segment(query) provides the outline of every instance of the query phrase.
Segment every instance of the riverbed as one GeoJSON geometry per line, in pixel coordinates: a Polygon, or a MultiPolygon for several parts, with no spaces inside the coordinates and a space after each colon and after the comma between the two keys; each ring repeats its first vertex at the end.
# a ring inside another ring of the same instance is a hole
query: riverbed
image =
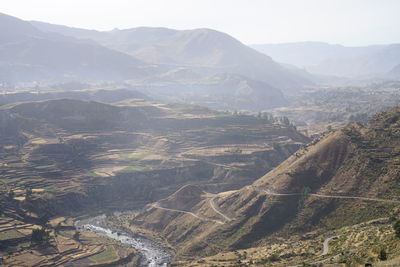
{"type": "Polygon", "coordinates": [[[166,267],[171,259],[172,256],[168,249],[157,243],[156,242],[136,233],[126,233],[112,229],[107,228],[104,223],[106,217],[105,215],[101,215],[96,217],[75,222],[76,228],[82,231],[88,231],[111,238],[120,242],[128,245],[138,250],[141,256],[141,267],[166,267]]]}

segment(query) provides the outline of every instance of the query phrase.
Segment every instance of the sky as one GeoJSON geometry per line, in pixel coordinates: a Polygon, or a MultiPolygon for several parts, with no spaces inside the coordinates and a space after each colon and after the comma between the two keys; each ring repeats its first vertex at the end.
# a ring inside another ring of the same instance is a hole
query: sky
{"type": "Polygon", "coordinates": [[[350,46],[356,46],[376,44],[400,43],[400,0],[0,0],[0,12],[26,20],[35,20],[76,27],[101,30],[122,29],[143,26],[165,27],[177,29],[211,28],[228,33],[246,44],[295,42],[302,41],[319,41],[350,46]]]}

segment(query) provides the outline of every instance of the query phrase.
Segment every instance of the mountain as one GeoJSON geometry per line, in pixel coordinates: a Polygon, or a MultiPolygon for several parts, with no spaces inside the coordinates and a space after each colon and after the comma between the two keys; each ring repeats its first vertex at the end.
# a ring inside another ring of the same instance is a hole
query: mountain
{"type": "Polygon", "coordinates": [[[349,57],[328,59],[322,62],[317,66],[309,69],[310,72],[317,73],[351,77],[373,75],[385,75],[396,66],[400,64],[400,44],[394,44],[390,45],[384,46],[362,55],[356,55],[349,57]]]}
{"type": "Polygon", "coordinates": [[[54,25],[40,22],[32,22],[33,25],[44,31],[65,34],[78,38],[90,39],[108,47],[131,55],[147,63],[172,65],[183,67],[190,67],[198,71],[208,74],[214,74],[224,72],[235,73],[247,76],[252,79],[263,81],[275,87],[295,90],[311,84],[312,76],[306,73],[299,73],[274,62],[270,57],[258,52],[235,39],[227,34],[210,29],[178,30],[163,28],[142,27],[123,30],[116,29],[108,32],[99,32],[54,25]]]}
{"type": "Polygon", "coordinates": [[[387,73],[393,68],[400,64],[400,44],[384,45],[376,45],[360,47],[347,47],[340,45],[334,45],[318,42],[301,42],[299,43],[267,44],[251,45],[255,49],[269,55],[276,61],[284,63],[291,64],[304,69],[313,74],[324,75],[342,76],[352,78],[366,76],[379,76],[385,78],[387,73]]]}
{"type": "Polygon", "coordinates": [[[91,42],[83,41],[73,38],[51,33],[46,33],[39,30],[28,22],[0,13],[0,79],[4,82],[24,81],[85,79],[92,80],[106,80],[111,79],[116,80],[143,76],[144,72],[143,68],[148,65],[126,54],[109,49],[91,42]]]}
{"type": "Polygon", "coordinates": [[[274,61],[294,65],[300,68],[307,68],[311,66],[316,66],[326,60],[331,59],[355,57],[379,50],[382,46],[377,45],[362,47],[347,47],[337,44],[331,44],[320,42],[296,42],[294,43],[268,44],[259,44],[249,45],[253,48],[272,57],[274,61]]]}
{"type": "Polygon", "coordinates": [[[158,205],[152,205],[133,217],[130,223],[159,233],[178,249],[178,256],[211,255],[219,251],[229,251],[257,246],[270,241],[276,243],[290,236],[298,235],[303,237],[309,234],[323,234],[327,231],[388,216],[394,211],[399,201],[397,197],[400,192],[398,185],[400,174],[398,166],[400,159],[399,149],[400,145],[400,107],[376,115],[367,126],[356,123],[352,123],[340,130],[328,132],[296,152],[285,161],[249,186],[236,191],[223,192],[215,195],[205,195],[195,204],[191,203],[192,208],[183,213],[176,213],[172,200],[168,203],[168,198],[158,205]],[[163,205],[169,205],[169,210],[162,209],[163,205]]]}
{"type": "Polygon", "coordinates": [[[201,29],[189,31],[179,31],[162,28],[139,28],[127,30],[106,32],[78,29],[37,22],[29,23],[7,15],[0,15],[3,26],[0,33],[4,33],[0,45],[0,81],[5,82],[37,81],[58,82],[80,80],[91,82],[109,80],[115,81],[130,80],[137,88],[160,100],[201,104],[213,108],[229,110],[242,109],[256,111],[285,105],[287,102],[279,88],[287,87],[294,91],[302,88],[301,84],[310,78],[308,74],[296,69],[283,67],[264,55],[248,47],[226,34],[208,29],[201,29]]]}

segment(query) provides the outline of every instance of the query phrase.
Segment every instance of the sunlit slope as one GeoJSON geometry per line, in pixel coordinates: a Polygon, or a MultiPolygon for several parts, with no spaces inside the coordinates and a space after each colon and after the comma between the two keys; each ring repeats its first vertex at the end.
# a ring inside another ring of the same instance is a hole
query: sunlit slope
{"type": "MultiPolygon", "coordinates": [[[[400,189],[398,185],[400,156],[399,151],[399,126],[400,110],[396,108],[375,116],[372,122],[366,126],[351,124],[340,130],[328,132],[319,138],[295,153],[288,159],[251,185],[239,190],[215,195],[204,195],[201,201],[188,211],[193,214],[161,209],[165,203],[150,207],[144,212],[132,219],[132,223],[155,231],[159,231],[179,248],[182,255],[211,254],[219,250],[244,248],[260,244],[272,237],[292,235],[316,231],[324,231],[358,223],[372,219],[387,216],[400,202],[397,198],[400,189]],[[164,219],[166,213],[171,215],[170,221],[164,219]],[[207,246],[212,243],[214,247],[207,246]],[[198,219],[194,214],[203,219],[198,219]]],[[[172,204],[169,209],[174,209],[172,204]]]]}

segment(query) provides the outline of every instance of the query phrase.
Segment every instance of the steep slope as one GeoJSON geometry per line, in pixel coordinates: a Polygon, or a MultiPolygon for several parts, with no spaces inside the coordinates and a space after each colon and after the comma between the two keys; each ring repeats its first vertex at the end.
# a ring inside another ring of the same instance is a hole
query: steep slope
{"type": "Polygon", "coordinates": [[[4,14],[0,14],[0,67],[1,71],[0,80],[9,82],[44,80],[66,80],[77,79],[100,80],[114,79],[115,80],[126,78],[140,77],[145,73],[142,68],[147,65],[131,56],[103,47],[92,42],[82,41],[69,37],[59,35],[52,33],[45,33],[35,28],[29,23],[4,14]]]}
{"type": "Polygon", "coordinates": [[[377,115],[367,127],[357,124],[351,124],[340,130],[328,133],[303,148],[270,172],[249,186],[237,191],[225,192],[202,200],[189,211],[207,220],[200,220],[191,214],[161,210],[150,207],[132,219],[132,223],[159,232],[178,247],[179,255],[212,254],[221,250],[229,250],[249,247],[261,244],[271,238],[282,237],[310,232],[321,233],[329,229],[333,229],[366,221],[372,219],[387,216],[400,202],[397,197],[400,192],[399,183],[400,171],[399,167],[400,157],[400,108],[396,108],[377,115]],[[170,221],[159,220],[167,215],[170,221]],[[215,216],[219,216],[220,223],[215,222],[215,216]],[[216,210],[221,213],[215,214],[216,210]]]}
{"type": "Polygon", "coordinates": [[[193,185],[185,185],[177,191],[168,197],[168,198],[160,200],[159,202],[162,207],[169,208],[173,208],[179,210],[186,211],[191,209],[196,204],[201,200],[201,196],[206,193],[203,190],[197,186],[193,185]]]}
{"type": "Polygon", "coordinates": [[[81,29],[70,29],[60,26],[37,22],[31,22],[42,30],[68,34],[78,38],[88,38],[96,41],[106,46],[132,55],[144,61],[151,63],[184,66],[189,66],[205,73],[211,73],[228,72],[241,74],[253,79],[264,81],[275,87],[298,89],[305,85],[311,84],[310,75],[300,73],[284,67],[275,62],[269,57],[246,46],[227,34],[209,29],[185,30],[181,31],[164,28],[156,28],[144,27],[122,30],[115,30],[108,32],[100,32],[85,31],[81,29]]]}
{"type": "Polygon", "coordinates": [[[16,42],[26,40],[33,37],[39,37],[43,36],[43,33],[29,23],[26,22],[14,17],[4,14],[0,13],[0,29],[1,35],[0,40],[0,44],[4,44],[10,42],[16,42]]]}

